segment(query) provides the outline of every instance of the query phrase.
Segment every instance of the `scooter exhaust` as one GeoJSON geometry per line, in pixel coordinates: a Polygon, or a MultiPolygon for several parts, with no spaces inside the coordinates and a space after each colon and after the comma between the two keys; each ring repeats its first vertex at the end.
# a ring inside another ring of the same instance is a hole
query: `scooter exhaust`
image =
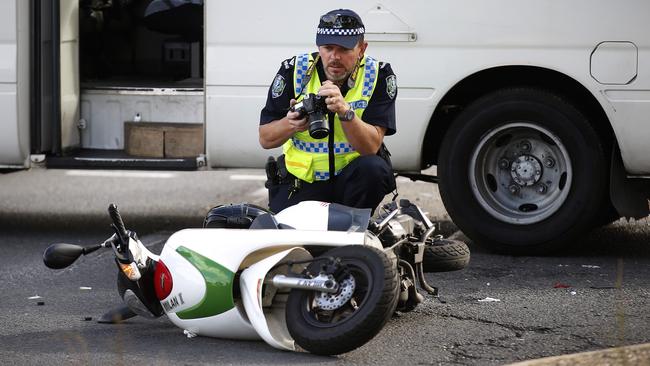
{"type": "Polygon", "coordinates": [[[340,287],[331,275],[326,275],[321,273],[317,277],[309,279],[304,278],[288,277],[284,275],[277,275],[272,278],[270,282],[276,287],[281,288],[303,289],[308,290],[312,290],[329,293],[336,293],[340,287]]]}

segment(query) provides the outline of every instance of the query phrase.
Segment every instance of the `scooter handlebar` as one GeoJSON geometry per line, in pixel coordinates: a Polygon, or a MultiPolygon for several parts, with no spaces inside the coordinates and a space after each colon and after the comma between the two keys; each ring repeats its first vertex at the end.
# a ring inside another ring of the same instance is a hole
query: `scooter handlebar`
{"type": "Polygon", "coordinates": [[[125,226],[118,209],[115,204],[111,203],[108,208],[108,211],[118,235],[119,235],[121,240],[128,240],[128,234],[126,230],[125,226]]]}

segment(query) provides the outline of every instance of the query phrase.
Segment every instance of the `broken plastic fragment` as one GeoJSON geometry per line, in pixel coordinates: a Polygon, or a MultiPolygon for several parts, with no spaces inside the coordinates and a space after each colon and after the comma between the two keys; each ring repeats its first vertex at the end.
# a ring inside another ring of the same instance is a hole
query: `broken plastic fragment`
{"type": "Polygon", "coordinates": [[[479,299],[478,302],[499,302],[502,300],[495,298],[487,297],[483,299],[479,299]]]}
{"type": "Polygon", "coordinates": [[[82,286],[78,288],[81,290],[90,290],[93,288],[91,287],[82,286]]]}
{"type": "Polygon", "coordinates": [[[27,298],[30,300],[41,299],[42,297],[38,295],[33,296],[27,298]]]}
{"type": "Polygon", "coordinates": [[[190,331],[186,330],[184,330],[183,333],[189,338],[193,338],[197,336],[198,335],[190,331]]]}
{"type": "Polygon", "coordinates": [[[576,295],[576,291],[571,291],[570,294],[572,295],[576,295]]]}

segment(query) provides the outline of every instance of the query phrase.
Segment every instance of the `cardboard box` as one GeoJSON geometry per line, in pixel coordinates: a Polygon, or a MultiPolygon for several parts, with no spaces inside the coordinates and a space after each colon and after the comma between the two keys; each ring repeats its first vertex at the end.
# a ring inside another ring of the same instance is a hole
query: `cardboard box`
{"type": "Polygon", "coordinates": [[[204,153],[204,136],[202,124],[173,123],[145,122],[125,122],[124,128],[125,134],[125,152],[131,156],[158,158],[181,158],[196,157],[204,153]]]}

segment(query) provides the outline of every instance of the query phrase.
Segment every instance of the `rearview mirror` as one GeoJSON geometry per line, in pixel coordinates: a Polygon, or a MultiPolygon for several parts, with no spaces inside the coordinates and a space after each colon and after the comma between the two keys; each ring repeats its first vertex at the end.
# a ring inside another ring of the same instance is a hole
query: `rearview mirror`
{"type": "Polygon", "coordinates": [[[43,257],[44,264],[48,267],[54,269],[61,269],[67,267],[73,263],[84,253],[84,249],[82,246],[63,243],[57,243],[49,246],[44,252],[43,257]]]}

